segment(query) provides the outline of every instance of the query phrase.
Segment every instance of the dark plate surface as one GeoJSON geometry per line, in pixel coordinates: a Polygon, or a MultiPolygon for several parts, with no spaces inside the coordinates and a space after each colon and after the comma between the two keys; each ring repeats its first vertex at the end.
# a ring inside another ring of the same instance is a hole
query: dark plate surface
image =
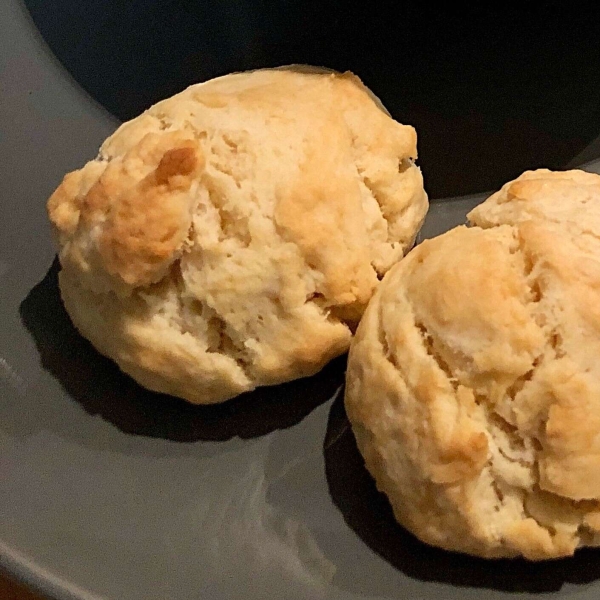
{"type": "MultiPolygon", "coordinates": [[[[600,552],[582,551],[573,559],[538,565],[521,562],[485,562],[424,547],[393,523],[387,503],[376,491],[363,466],[347,424],[342,404],[344,359],[336,360],[317,376],[240,398],[220,407],[198,408],[143,390],[103,358],[75,333],[60,303],[56,282],[56,262],[45,215],[45,200],[65,173],[90,158],[119,121],[105,109],[106,99],[89,96],[47,46],[25,6],[16,0],[0,2],[0,477],[0,565],[48,595],[62,599],[160,600],[173,599],[247,600],[270,599],[491,599],[551,596],[596,600],[600,594],[600,552]]],[[[468,209],[484,197],[480,195],[434,203],[421,237],[429,237],[462,222],[468,209]]],[[[90,34],[81,38],[83,54],[90,34]]]]}

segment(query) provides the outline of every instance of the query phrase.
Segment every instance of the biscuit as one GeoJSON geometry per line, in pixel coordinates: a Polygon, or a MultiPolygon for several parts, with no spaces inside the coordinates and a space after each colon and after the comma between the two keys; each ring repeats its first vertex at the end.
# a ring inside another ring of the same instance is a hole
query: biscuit
{"type": "Polygon", "coordinates": [[[217,403],[261,385],[271,385],[316,373],[331,359],[347,350],[355,327],[381,276],[411,247],[428,207],[420,170],[415,165],[417,136],[413,128],[395,122],[355,75],[313,72],[305,69],[276,69],[234,74],[191,87],[121,126],[102,146],[98,157],[77,171],[68,174],[48,202],[49,217],[54,226],[62,269],[58,278],[64,304],[76,327],[100,352],[115,360],[120,368],[149,389],[178,396],[194,403],[217,403]]]}
{"type": "Polygon", "coordinates": [[[474,227],[459,227],[417,246],[385,276],[363,317],[350,349],[345,404],[362,455],[380,490],[388,496],[398,521],[423,541],[442,548],[490,558],[523,556],[531,561],[572,555],[578,547],[600,545],[600,275],[600,176],[574,171],[563,173],[536,170],[508,184],[469,214],[474,227]]]}

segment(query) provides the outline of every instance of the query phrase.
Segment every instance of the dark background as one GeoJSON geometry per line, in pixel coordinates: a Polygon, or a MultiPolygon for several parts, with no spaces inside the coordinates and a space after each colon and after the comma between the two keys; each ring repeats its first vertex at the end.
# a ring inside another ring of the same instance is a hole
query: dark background
{"type": "Polygon", "coordinates": [[[119,119],[130,119],[150,105],[190,84],[232,71],[293,63],[307,63],[355,72],[374,90],[397,120],[416,126],[419,136],[420,161],[430,195],[434,198],[490,190],[529,167],[561,168],[569,165],[600,133],[600,11],[575,2],[547,3],[511,11],[473,8],[434,9],[429,3],[395,3],[392,8],[376,1],[351,4],[326,0],[293,1],[237,0],[89,0],[25,0],[35,23],[53,52],[81,86],[119,119]]]}

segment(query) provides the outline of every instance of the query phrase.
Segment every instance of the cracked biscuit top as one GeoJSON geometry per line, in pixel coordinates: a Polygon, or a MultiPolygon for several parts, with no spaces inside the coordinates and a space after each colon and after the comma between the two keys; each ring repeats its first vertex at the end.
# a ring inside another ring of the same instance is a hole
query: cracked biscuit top
{"type": "Polygon", "coordinates": [[[94,345],[144,386],[198,403],[215,403],[262,385],[273,384],[315,373],[329,360],[347,350],[353,330],[382,275],[411,247],[428,207],[420,170],[415,166],[416,138],[414,128],[396,123],[357,78],[350,74],[314,73],[292,69],[277,69],[235,74],[193,86],[124,124],[104,143],[97,158],[66,177],[47,203],[59,247],[61,297],[75,325],[94,345]]]}
{"type": "Polygon", "coordinates": [[[460,227],[420,245],[390,271],[369,305],[352,344],[347,375],[346,407],[368,468],[391,501],[397,519],[425,542],[448,549],[488,557],[519,556],[535,560],[571,555],[579,546],[600,545],[600,240],[600,177],[578,171],[555,173],[543,170],[523,174],[468,215],[474,227],[460,227]]]}

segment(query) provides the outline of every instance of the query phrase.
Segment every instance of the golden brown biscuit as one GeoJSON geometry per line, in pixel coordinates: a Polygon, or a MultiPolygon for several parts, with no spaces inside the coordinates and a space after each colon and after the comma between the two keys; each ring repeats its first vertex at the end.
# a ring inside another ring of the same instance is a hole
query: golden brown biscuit
{"type": "Polygon", "coordinates": [[[483,227],[489,227],[503,223],[514,224],[533,219],[561,223],[574,231],[586,229],[600,235],[600,176],[579,170],[561,171],[552,171],[543,169],[533,171],[527,171],[513,181],[507,183],[497,192],[469,213],[468,217],[471,223],[483,227]]]}
{"type": "Polygon", "coordinates": [[[452,550],[488,557],[522,556],[535,560],[571,555],[579,546],[600,545],[600,272],[600,238],[597,227],[600,204],[600,176],[577,172],[557,173],[531,172],[506,186],[470,214],[470,219],[481,227],[460,227],[418,246],[386,275],[365,313],[351,347],[347,376],[346,407],[362,454],[380,489],[388,495],[398,521],[427,543],[452,550]]]}
{"type": "Polygon", "coordinates": [[[72,320],[84,336],[144,386],[198,403],[216,403],[258,386],[273,384],[315,373],[332,358],[347,350],[353,330],[383,273],[411,246],[428,208],[420,171],[414,164],[417,137],[413,128],[395,123],[354,75],[279,69],[236,74],[195,85],[122,125],[103,145],[97,158],[80,170],[67,175],[47,204],[59,245],[61,294],[72,320]]]}

